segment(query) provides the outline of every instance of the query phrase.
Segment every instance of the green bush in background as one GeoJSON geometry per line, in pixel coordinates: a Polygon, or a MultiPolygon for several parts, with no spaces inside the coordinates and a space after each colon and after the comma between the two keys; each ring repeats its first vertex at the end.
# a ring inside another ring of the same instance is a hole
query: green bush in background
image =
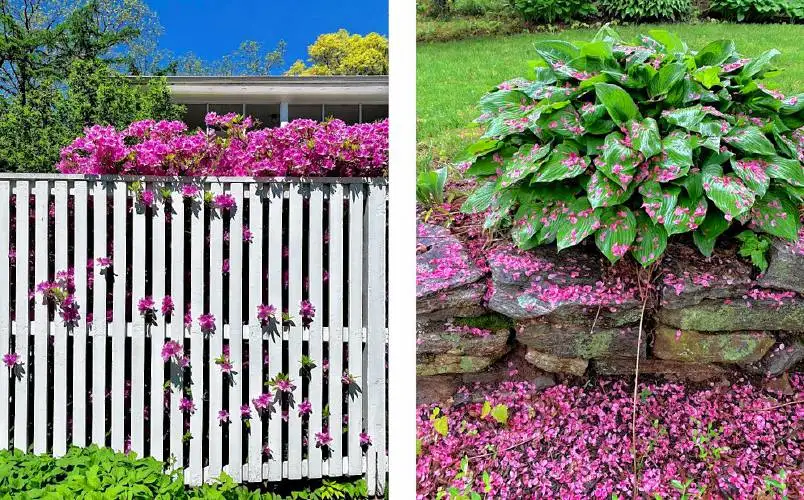
{"type": "Polygon", "coordinates": [[[624,21],[638,21],[661,20],[681,21],[690,18],[691,8],[690,0],[598,0],[597,4],[600,11],[606,19],[614,19],[624,21]]]}
{"type": "Polygon", "coordinates": [[[510,0],[512,6],[515,11],[528,22],[552,24],[556,22],[584,19],[594,15],[597,11],[593,3],[588,0],[510,0]]]}
{"type": "Polygon", "coordinates": [[[794,22],[799,23],[804,21],[804,0],[711,0],[708,14],[714,17],[741,22],[794,22]]]}

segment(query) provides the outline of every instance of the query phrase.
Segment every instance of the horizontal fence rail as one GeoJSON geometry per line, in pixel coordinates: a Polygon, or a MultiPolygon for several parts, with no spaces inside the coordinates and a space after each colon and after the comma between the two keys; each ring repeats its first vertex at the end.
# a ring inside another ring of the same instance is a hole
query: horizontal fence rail
{"type": "Polygon", "coordinates": [[[371,496],[384,493],[387,470],[386,346],[387,342],[387,192],[385,179],[315,179],[181,178],[0,174],[0,254],[9,256],[0,260],[0,352],[8,376],[0,376],[0,447],[62,456],[69,446],[96,444],[155,458],[183,471],[186,483],[194,486],[216,478],[223,472],[240,482],[365,475],[371,496]]]}

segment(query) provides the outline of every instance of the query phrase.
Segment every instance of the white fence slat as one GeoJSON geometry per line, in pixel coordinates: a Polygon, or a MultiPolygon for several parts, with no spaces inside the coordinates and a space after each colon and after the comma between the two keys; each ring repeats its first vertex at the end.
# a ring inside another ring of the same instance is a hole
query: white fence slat
{"type": "Polygon", "coordinates": [[[316,446],[315,435],[322,431],[323,393],[323,381],[322,372],[323,350],[322,336],[323,330],[323,236],[323,192],[324,186],[311,186],[309,209],[309,229],[308,233],[309,249],[308,265],[309,279],[309,299],[317,312],[309,328],[309,356],[316,365],[310,372],[310,378],[308,391],[312,412],[308,418],[307,446],[308,462],[308,472],[307,477],[319,479],[322,475],[322,450],[316,446]]]}
{"type": "MultiPolygon", "coordinates": [[[[48,305],[42,298],[41,294],[37,294],[34,298],[34,381],[34,430],[33,451],[37,454],[45,453],[47,449],[48,394],[49,388],[47,371],[49,364],[49,334],[48,305]]],[[[48,280],[48,223],[49,201],[49,181],[37,181],[35,185],[35,254],[34,281],[31,287],[34,291],[39,283],[48,280]]]]}
{"type": "Polygon", "coordinates": [[[92,361],[93,365],[92,376],[92,443],[103,447],[106,442],[106,378],[107,346],[107,322],[106,317],[107,307],[107,282],[106,275],[98,259],[108,257],[107,238],[107,188],[102,182],[96,181],[93,188],[93,309],[92,333],[93,349],[92,361]]]}
{"type": "MultiPolygon", "coordinates": [[[[263,223],[263,207],[259,184],[252,182],[249,186],[249,228],[252,238],[251,243],[247,243],[249,250],[249,301],[248,312],[249,338],[248,365],[249,387],[248,402],[258,397],[263,392],[263,380],[262,369],[263,365],[262,336],[262,328],[257,317],[257,307],[262,304],[262,291],[264,285],[262,259],[263,237],[262,229],[263,223]]],[[[248,466],[247,477],[250,482],[259,482],[263,480],[262,471],[263,424],[261,419],[255,418],[250,423],[250,427],[248,431],[248,466]]],[[[238,406],[230,409],[232,425],[242,425],[238,406]]],[[[231,238],[237,238],[241,235],[231,234],[231,238]]]]}
{"type": "Polygon", "coordinates": [[[200,485],[203,481],[203,425],[204,377],[202,372],[204,364],[204,334],[201,330],[198,319],[204,312],[204,292],[205,288],[204,277],[205,240],[204,235],[204,208],[192,211],[190,226],[191,226],[191,251],[192,258],[190,264],[191,295],[190,300],[192,316],[191,330],[190,363],[193,374],[191,387],[192,399],[196,406],[196,410],[190,415],[190,434],[189,467],[186,482],[191,485],[200,485]]]}
{"type": "MultiPolygon", "coordinates": [[[[11,352],[10,345],[10,259],[8,258],[10,249],[10,195],[11,189],[9,181],[0,181],[0,354],[11,352]]],[[[0,373],[0,449],[9,449],[9,435],[10,423],[9,404],[10,374],[6,369],[4,373],[0,373]]]]}
{"type": "Polygon", "coordinates": [[[386,477],[385,430],[386,415],[385,394],[385,353],[386,265],[386,198],[384,186],[371,186],[369,190],[368,211],[368,227],[367,296],[368,300],[367,319],[368,338],[366,379],[364,383],[368,401],[367,428],[373,443],[369,448],[367,464],[367,482],[369,495],[381,495],[384,491],[386,477]]]}
{"type": "MultiPolygon", "coordinates": [[[[223,354],[223,276],[222,272],[223,258],[223,217],[218,210],[213,210],[210,219],[209,261],[210,269],[209,297],[210,313],[216,318],[221,329],[211,336],[209,341],[210,359],[213,360],[223,354]]],[[[218,477],[223,469],[223,455],[222,428],[218,421],[218,412],[224,408],[223,401],[223,376],[219,366],[211,361],[208,366],[208,377],[210,382],[209,393],[209,457],[208,478],[218,477]]],[[[219,183],[213,183],[210,190],[214,197],[223,193],[223,186],[219,183]]]]}
{"type": "MultiPolygon", "coordinates": [[[[161,314],[162,301],[166,293],[165,285],[166,271],[166,240],[165,211],[166,203],[153,208],[151,243],[152,253],[152,267],[150,273],[152,288],[152,295],[158,312],[156,324],[150,327],[151,346],[150,367],[150,401],[149,408],[150,438],[150,455],[159,461],[163,460],[164,440],[163,442],[164,394],[163,385],[165,376],[165,365],[161,357],[166,331],[166,317],[161,314]]],[[[158,186],[151,184],[151,189],[156,191],[158,186]]]]}
{"type": "Polygon", "coordinates": [[[298,412],[298,406],[301,402],[302,390],[302,384],[298,377],[301,366],[300,362],[302,354],[302,320],[298,313],[302,297],[302,260],[303,254],[302,241],[303,221],[301,189],[301,185],[294,183],[290,185],[289,202],[289,244],[288,273],[289,278],[288,307],[289,314],[297,318],[291,327],[288,345],[288,374],[295,385],[292,395],[293,404],[288,409],[288,479],[301,479],[302,442],[301,427],[301,419],[298,412]]]}
{"type": "MultiPolygon", "coordinates": [[[[170,333],[170,339],[184,346],[185,327],[184,322],[184,258],[185,216],[183,196],[178,192],[172,192],[171,197],[171,269],[170,292],[174,305],[174,310],[171,316],[170,333]]],[[[180,469],[184,468],[183,436],[184,432],[183,417],[179,406],[183,397],[183,370],[172,360],[170,366],[170,389],[169,430],[170,454],[175,460],[175,468],[180,469]]],[[[180,191],[181,185],[176,185],[176,189],[180,191]]]]}
{"type": "MultiPolygon", "coordinates": [[[[229,407],[237,410],[242,403],[242,382],[244,375],[242,368],[242,347],[243,343],[242,314],[242,258],[243,246],[242,237],[243,215],[243,183],[232,183],[230,187],[231,195],[235,201],[235,208],[229,210],[230,222],[229,258],[230,262],[229,285],[229,321],[231,326],[230,345],[230,361],[237,375],[233,377],[229,390],[229,407]]],[[[235,482],[240,482],[242,478],[242,425],[231,425],[229,429],[229,474],[235,482]]]]}
{"type": "MultiPolygon", "coordinates": [[[[362,337],[363,315],[363,290],[364,256],[363,249],[364,227],[363,223],[364,189],[362,185],[353,185],[348,188],[350,192],[349,219],[349,269],[348,286],[349,291],[348,318],[349,331],[348,352],[348,371],[357,378],[358,385],[364,386],[363,369],[363,341],[362,337]]],[[[348,401],[348,473],[353,476],[362,473],[362,451],[360,445],[360,434],[364,426],[362,413],[363,409],[363,390],[351,394],[348,401]]]]}
{"type": "Polygon", "coordinates": [[[126,311],[127,249],[125,244],[127,235],[127,203],[128,199],[127,186],[125,182],[114,182],[113,225],[113,258],[112,267],[114,272],[113,291],[112,351],[111,356],[112,369],[111,374],[111,446],[116,451],[123,451],[125,444],[125,409],[124,405],[126,342],[126,311]]]}
{"type": "MultiPolygon", "coordinates": [[[[278,328],[280,332],[276,335],[272,335],[269,341],[269,358],[268,375],[270,380],[282,371],[283,361],[283,344],[281,332],[281,314],[283,310],[282,296],[283,284],[282,254],[284,245],[282,240],[284,185],[270,185],[268,237],[268,302],[276,308],[277,315],[280,319],[278,328]]],[[[282,479],[283,450],[282,427],[282,421],[277,414],[268,419],[268,445],[271,452],[269,463],[268,477],[269,481],[278,481],[282,479]]],[[[261,418],[255,412],[254,418],[261,418]]]]}
{"type": "MultiPolygon", "coordinates": [[[[67,403],[67,326],[61,318],[56,315],[54,332],[53,405],[53,455],[57,457],[63,456],[67,449],[67,428],[68,424],[67,403]]],[[[68,188],[67,181],[54,181],[55,205],[54,244],[55,259],[54,261],[56,273],[68,270],[68,215],[67,208],[68,188]]]]}
{"type": "Polygon", "coordinates": [[[79,316],[73,331],[72,407],[72,445],[84,447],[87,443],[86,432],[87,410],[88,401],[87,396],[86,378],[87,360],[86,356],[87,342],[86,315],[88,314],[87,285],[88,226],[87,221],[88,208],[87,204],[88,188],[88,183],[84,181],[76,181],[74,185],[74,218],[73,222],[74,234],[74,281],[76,290],[75,295],[76,301],[79,307],[79,316]]]}
{"type": "Polygon", "coordinates": [[[139,456],[144,455],[145,445],[145,426],[144,421],[145,399],[145,353],[146,317],[139,312],[138,302],[146,296],[145,280],[146,276],[146,215],[144,207],[139,207],[135,205],[132,216],[132,263],[131,278],[132,284],[131,307],[130,313],[132,322],[131,353],[130,363],[131,369],[131,395],[130,428],[131,450],[139,456]]]}
{"type": "Polygon", "coordinates": [[[14,447],[24,452],[28,451],[28,413],[30,366],[29,345],[30,324],[29,305],[29,209],[30,185],[28,181],[16,181],[16,206],[15,271],[16,275],[15,284],[15,318],[16,322],[15,341],[15,352],[21,356],[22,369],[26,371],[20,379],[15,380],[14,415],[14,447]]]}
{"type": "Polygon", "coordinates": [[[328,264],[329,280],[329,378],[328,382],[329,392],[328,400],[330,413],[328,425],[328,430],[332,438],[328,468],[330,477],[343,475],[342,446],[342,417],[343,385],[341,379],[343,372],[343,260],[344,241],[343,226],[344,185],[333,184],[329,204],[329,260],[328,264]]]}

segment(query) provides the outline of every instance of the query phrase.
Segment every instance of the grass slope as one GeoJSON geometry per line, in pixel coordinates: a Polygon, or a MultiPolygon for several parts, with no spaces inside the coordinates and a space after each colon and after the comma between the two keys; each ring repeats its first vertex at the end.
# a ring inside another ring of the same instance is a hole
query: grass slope
{"type": "MultiPolygon", "coordinates": [[[[484,93],[506,79],[524,75],[527,69],[527,61],[537,57],[531,46],[535,39],[589,40],[597,30],[584,29],[552,33],[525,34],[498,38],[482,38],[442,43],[419,43],[417,50],[417,166],[421,168],[433,162],[448,162],[469,143],[481,134],[480,128],[471,122],[477,117],[476,103],[484,93]]],[[[790,93],[804,91],[804,53],[800,49],[800,40],[804,40],[804,25],[713,24],[691,25],[650,25],[617,27],[618,32],[626,39],[655,27],[675,32],[694,49],[699,49],[712,40],[731,39],[735,41],[738,51],[747,56],[755,56],[774,47],[782,52],[777,62],[787,70],[774,79],[780,91],[790,93]]]]}

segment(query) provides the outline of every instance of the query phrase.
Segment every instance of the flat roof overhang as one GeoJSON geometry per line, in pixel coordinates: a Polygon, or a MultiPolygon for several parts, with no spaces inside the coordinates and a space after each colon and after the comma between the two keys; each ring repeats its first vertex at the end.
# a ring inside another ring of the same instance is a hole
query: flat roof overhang
{"type": "Polygon", "coordinates": [[[173,102],[184,104],[204,103],[221,104],[258,104],[286,102],[290,104],[388,104],[388,76],[308,76],[304,77],[228,76],[166,76],[173,102]]]}

